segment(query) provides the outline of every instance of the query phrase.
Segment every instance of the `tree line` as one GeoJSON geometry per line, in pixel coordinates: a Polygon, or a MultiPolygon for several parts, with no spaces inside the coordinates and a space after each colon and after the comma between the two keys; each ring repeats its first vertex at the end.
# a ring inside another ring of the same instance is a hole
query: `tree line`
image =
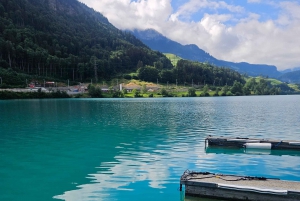
{"type": "Polygon", "coordinates": [[[159,80],[160,83],[168,83],[179,84],[183,85],[187,83],[195,85],[207,85],[205,84],[216,86],[233,85],[234,81],[240,82],[240,83],[244,84],[245,80],[243,76],[239,73],[231,69],[222,67],[218,67],[208,63],[195,62],[186,60],[179,60],[174,68],[170,69],[165,69],[161,68],[159,64],[156,63],[155,66],[148,66],[148,65],[140,67],[137,72],[138,78],[145,81],[155,82],[159,80]]]}
{"type": "Polygon", "coordinates": [[[70,97],[66,92],[60,91],[53,92],[49,93],[42,92],[40,88],[37,92],[20,92],[4,91],[0,91],[0,100],[15,99],[38,99],[55,98],[70,98],[70,97]]]}

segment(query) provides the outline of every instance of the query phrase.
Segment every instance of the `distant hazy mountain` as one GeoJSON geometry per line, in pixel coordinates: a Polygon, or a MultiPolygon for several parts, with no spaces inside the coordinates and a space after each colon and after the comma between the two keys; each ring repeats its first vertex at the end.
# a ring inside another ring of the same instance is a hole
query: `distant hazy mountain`
{"type": "Polygon", "coordinates": [[[279,72],[284,73],[294,72],[300,70],[300,67],[294,67],[296,68],[286,69],[282,71],[279,72]]]}
{"type": "Polygon", "coordinates": [[[208,62],[214,64],[218,66],[227,67],[234,69],[241,73],[245,73],[251,76],[257,76],[262,75],[276,78],[282,74],[277,70],[276,66],[261,64],[251,64],[244,62],[237,63],[233,62],[225,61],[216,59],[208,53],[201,49],[195,45],[182,45],[179,43],[171,40],[167,38],[158,32],[152,29],[146,29],[148,30],[141,31],[137,30],[133,31],[133,34],[144,43],[152,49],[165,53],[172,53],[177,55],[185,59],[202,62],[208,62]]]}
{"type": "Polygon", "coordinates": [[[298,71],[294,71],[288,72],[278,77],[278,79],[284,82],[293,83],[298,83],[299,85],[300,81],[300,70],[296,70],[298,71]]]}

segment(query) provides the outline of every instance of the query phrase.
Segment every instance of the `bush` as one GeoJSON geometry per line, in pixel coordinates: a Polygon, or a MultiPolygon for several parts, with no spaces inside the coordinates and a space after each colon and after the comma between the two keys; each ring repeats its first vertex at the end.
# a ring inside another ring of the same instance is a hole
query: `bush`
{"type": "Polygon", "coordinates": [[[205,97],[210,96],[208,92],[204,93],[206,92],[202,92],[200,95],[200,97],[205,97]]]}
{"type": "Polygon", "coordinates": [[[69,98],[70,96],[66,93],[68,92],[62,91],[58,91],[60,90],[57,91],[53,93],[45,93],[48,95],[52,95],[52,98],[69,98]]]}
{"type": "Polygon", "coordinates": [[[37,92],[19,92],[5,91],[1,91],[0,94],[0,99],[36,99],[53,98],[70,98],[70,96],[65,92],[58,91],[53,93],[47,93],[39,91],[37,92]]]}
{"type": "Polygon", "coordinates": [[[127,89],[122,89],[122,93],[125,94],[127,94],[127,92],[128,94],[127,89]]]}
{"type": "Polygon", "coordinates": [[[123,98],[124,96],[124,94],[120,91],[117,91],[113,92],[113,93],[112,97],[115,98],[123,98]]]}
{"type": "Polygon", "coordinates": [[[196,92],[195,88],[189,88],[188,91],[188,96],[191,97],[196,97],[196,92]]]}
{"type": "Polygon", "coordinates": [[[232,92],[230,91],[229,90],[226,94],[226,96],[233,96],[232,92]]]}
{"type": "Polygon", "coordinates": [[[94,85],[89,85],[88,90],[89,95],[93,98],[101,98],[102,96],[102,92],[100,87],[99,86],[95,87],[94,85]]]}
{"type": "Polygon", "coordinates": [[[131,92],[133,92],[135,98],[142,97],[140,94],[140,91],[136,89],[135,89],[131,92]]]}
{"type": "Polygon", "coordinates": [[[164,88],[162,88],[160,92],[160,94],[164,97],[168,97],[169,95],[166,89],[164,88]]]}

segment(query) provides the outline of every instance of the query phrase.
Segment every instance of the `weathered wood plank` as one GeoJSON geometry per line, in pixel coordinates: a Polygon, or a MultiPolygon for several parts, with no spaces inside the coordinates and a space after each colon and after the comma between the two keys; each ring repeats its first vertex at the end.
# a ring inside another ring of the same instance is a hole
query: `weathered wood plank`
{"type": "Polygon", "coordinates": [[[287,181],[275,179],[270,179],[259,177],[251,177],[243,176],[227,175],[208,173],[201,173],[186,171],[182,176],[180,180],[180,184],[185,186],[185,194],[191,196],[205,197],[214,198],[218,198],[230,200],[237,200],[260,201],[272,201],[276,200],[289,201],[300,201],[300,183],[293,181],[287,181]]]}

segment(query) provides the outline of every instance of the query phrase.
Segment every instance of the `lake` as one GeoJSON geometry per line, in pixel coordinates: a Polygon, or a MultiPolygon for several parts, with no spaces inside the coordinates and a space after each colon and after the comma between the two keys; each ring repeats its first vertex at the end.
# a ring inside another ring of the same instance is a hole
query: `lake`
{"type": "Polygon", "coordinates": [[[184,198],[184,194],[179,191],[179,179],[185,170],[202,171],[216,173],[271,177],[286,180],[300,181],[300,154],[296,153],[282,152],[275,154],[262,153],[222,152],[206,152],[204,140],[208,135],[299,140],[300,132],[300,96],[245,96],[239,97],[168,98],[116,99],[78,99],[18,100],[0,101],[0,200],[21,201],[47,200],[90,201],[114,200],[118,201],[153,200],[175,201],[208,200],[199,198],[184,198]]]}

